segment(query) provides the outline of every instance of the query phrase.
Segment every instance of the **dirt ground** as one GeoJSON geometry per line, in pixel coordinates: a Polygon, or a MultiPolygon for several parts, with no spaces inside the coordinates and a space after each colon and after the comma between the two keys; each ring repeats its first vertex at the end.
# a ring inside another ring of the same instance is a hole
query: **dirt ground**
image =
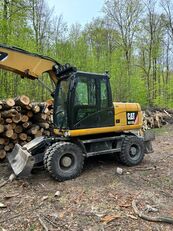
{"type": "MultiPolygon", "coordinates": [[[[15,180],[7,184],[0,188],[0,230],[15,231],[13,230],[21,231],[25,230],[30,231],[40,230],[95,231],[153,231],[164,231],[173,230],[173,225],[163,223],[146,221],[138,217],[134,212],[132,205],[132,200],[137,200],[139,210],[143,212],[150,217],[159,216],[173,217],[173,126],[168,126],[156,131],[156,139],[153,144],[154,149],[154,153],[147,155],[141,165],[133,167],[126,167],[118,164],[113,157],[103,156],[91,158],[86,161],[84,170],[80,177],[73,180],[60,183],[53,180],[46,171],[42,170],[36,171],[29,179],[15,180]],[[123,168],[123,174],[117,174],[117,167],[123,168]],[[146,211],[150,206],[159,211],[146,211]]],[[[5,161],[0,164],[0,184],[9,177],[12,172],[5,161]]]]}

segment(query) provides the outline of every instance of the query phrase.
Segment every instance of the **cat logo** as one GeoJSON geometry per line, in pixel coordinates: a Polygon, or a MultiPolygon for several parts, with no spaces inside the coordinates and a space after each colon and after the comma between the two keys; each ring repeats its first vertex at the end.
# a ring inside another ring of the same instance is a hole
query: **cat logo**
{"type": "Polygon", "coordinates": [[[8,58],[8,54],[3,52],[0,52],[0,61],[3,61],[7,59],[8,58]]]}
{"type": "Polygon", "coordinates": [[[135,112],[127,112],[126,115],[127,121],[127,125],[134,125],[136,123],[137,115],[139,113],[135,112]]]}

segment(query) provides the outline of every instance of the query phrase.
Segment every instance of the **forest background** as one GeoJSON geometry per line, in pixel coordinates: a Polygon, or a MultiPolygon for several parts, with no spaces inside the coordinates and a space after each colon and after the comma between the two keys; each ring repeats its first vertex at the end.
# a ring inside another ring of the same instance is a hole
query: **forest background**
{"type": "MultiPolygon", "coordinates": [[[[16,46],[27,50],[33,52],[49,56],[61,63],[69,63],[75,66],[82,71],[102,73],[109,70],[114,101],[119,101],[138,102],[144,107],[150,106],[169,107],[173,107],[173,6],[173,0],[163,0],[159,1],[151,0],[108,0],[104,2],[102,9],[102,17],[97,18],[93,18],[91,22],[83,26],[77,23],[76,24],[68,25],[62,15],[58,15],[48,5],[48,0],[0,0],[0,43],[16,46]]],[[[23,94],[28,95],[32,100],[39,101],[43,101],[50,97],[49,92],[36,81],[22,79],[15,74],[0,70],[0,98],[14,97],[23,94]]],[[[45,75],[41,78],[49,85],[49,81],[45,75]]]]}

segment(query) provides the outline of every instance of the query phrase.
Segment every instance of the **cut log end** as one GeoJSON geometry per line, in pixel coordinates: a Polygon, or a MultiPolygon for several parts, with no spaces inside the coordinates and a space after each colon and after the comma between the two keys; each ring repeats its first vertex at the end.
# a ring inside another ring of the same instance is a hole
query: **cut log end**
{"type": "Polygon", "coordinates": [[[29,105],[30,101],[29,97],[28,97],[24,95],[21,96],[17,97],[16,96],[15,103],[17,106],[25,106],[29,105]]]}

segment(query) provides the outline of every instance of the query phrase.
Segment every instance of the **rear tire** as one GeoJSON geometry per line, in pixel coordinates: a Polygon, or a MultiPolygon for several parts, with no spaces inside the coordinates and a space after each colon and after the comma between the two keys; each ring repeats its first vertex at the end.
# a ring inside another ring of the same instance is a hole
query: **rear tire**
{"type": "Polygon", "coordinates": [[[139,138],[135,136],[131,136],[129,137],[125,137],[125,138],[122,144],[122,150],[120,154],[119,153],[119,157],[122,163],[128,166],[132,166],[137,165],[142,162],[142,161],[144,157],[144,146],[143,141],[139,138]]]}
{"type": "Polygon", "coordinates": [[[75,177],[79,176],[83,168],[84,161],[84,157],[81,149],[75,144],[68,142],[58,142],[49,147],[45,154],[44,163],[45,167],[49,172],[53,178],[59,181],[63,181],[75,178],[75,177]]]}

